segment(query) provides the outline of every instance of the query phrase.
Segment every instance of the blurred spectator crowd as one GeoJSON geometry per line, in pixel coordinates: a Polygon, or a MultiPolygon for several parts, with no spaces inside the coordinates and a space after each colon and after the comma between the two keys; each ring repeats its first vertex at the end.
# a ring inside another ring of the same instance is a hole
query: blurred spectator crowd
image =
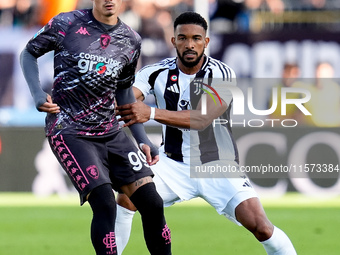
{"type": "MultiPolygon", "coordinates": [[[[209,0],[209,9],[210,21],[212,22],[211,29],[216,32],[254,31],[257,32],[264,28],[263,23],[320,23],[320,21],[328,23],[340,22],[338,16],[334,11],[340,10],[340,1],[336,0],[209,0]],[[319,20],[315,14],[310,14],[311,11],[329,11],[324,13],[319,20]],[[300,15],[295,15],[292,19],[292,14],[300,12],[300,15]]],[[[164,33],[167,34],[173,18],[181,12],[194,9],[194,0],[165,0],[161,1],[153,0],[123,0],[123,6],[122,11],[125,17],[128,21],[127,23],[143,35],[149,35],[162,37],[164,33]]],[[[47,23],[51,17],[64,10],[70,10],[78,8],[90,8],[93,3],[89,0],[0,0],[0,26],[41,26],[47,23]]]]}

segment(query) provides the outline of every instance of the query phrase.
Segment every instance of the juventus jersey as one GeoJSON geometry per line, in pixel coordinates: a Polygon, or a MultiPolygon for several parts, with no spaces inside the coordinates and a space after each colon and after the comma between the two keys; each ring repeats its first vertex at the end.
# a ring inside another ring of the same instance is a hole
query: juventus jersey
{"type": "Polygon", "coordinates": [[[92,16],[92,10],[78,10],[57,15],[28,42],[27,49],[31,54],[37,58],[50,51],[54,51],[54,81],[52,91],[52,101],[62,108],[60,114],[48,114],[46,118],[46,132],[48,136],[58,134],[101,135],[117,129],[119,126],[115,116],[114,102],[116,89],[131,87],[133,82],[135,70],[140,53],[141,37],[119,19],[117,24],[108,30],[92,16]]]}
{"type": "Polygon", "coordinates": [[[225,64],[210,57],[205,57],[204,63],[199,72],[194,75],[188,75],[181,72],[176,64],[176,58],[168,58],[156,64],[147,66],[139,71],[136,76],[134,86],[140,90],[145,97],[152,93],[155,96],[157,107],[161,109],[176,111],[196,109],[203,95],[208,92],[213,93],[228,104],[228,109],[219,117],[224,120],[218,122],[225,124],[214,125],[212,124],[202,131],[188,130],[162,125],[162,131],[164,151],[174,159],[178,161],[182,161],[186,163],[197,162],[202,164],[216,160],[223,160],[238,163],[238,154],[237,149],[231,134],[231,129],[229,124],[230,112],[232,105],[232,95],[226,86],[236,86],[236,79],[234,71],[225,64]]]}

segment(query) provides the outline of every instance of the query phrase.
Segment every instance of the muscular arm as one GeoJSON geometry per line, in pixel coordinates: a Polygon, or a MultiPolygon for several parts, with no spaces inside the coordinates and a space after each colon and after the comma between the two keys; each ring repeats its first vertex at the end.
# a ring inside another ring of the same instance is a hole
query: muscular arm
{"type": "Polygon", "coordinates": [[[161,109],[155,109],[155,120],[163,124],[176,127],[197,130],[203,130],[212,123],[212,121],[222,115],[227,108],[225,103],[221,105],[216,106],[211,98],[207,98],[207,115],[202,115],[200,108],[195,110],[172,111],[161,109]]]}
{"type": "MultiPolygon", "coordinates": [[[[211,97],[207,97],[207,114],[202,116],[200,107],[201,103],[198,104],[198,109],[192,110],[175,111],[171,111],[163,109],[155,109],[155,120],[160,123],[171,126],[181,128],[191,129],[196,130],[203,130],[212,123],[212,121],[220,116],[225,112],[227,108],[227,104],[222,100],[222,106],[219,102],[216,97],[217,106],[211,97]]],[[[128,126],[134,123],[143,123],[149,120],[151,110],[149,106],[140,101],[139,101],[118,107],[119,113],[122,117],[121,120],[127,121],[125,125],[128,126]]],[[[140,90],[136,88],[133,89],[134,94],[137,99],[144,99],[144,98],[140,90]]]]}

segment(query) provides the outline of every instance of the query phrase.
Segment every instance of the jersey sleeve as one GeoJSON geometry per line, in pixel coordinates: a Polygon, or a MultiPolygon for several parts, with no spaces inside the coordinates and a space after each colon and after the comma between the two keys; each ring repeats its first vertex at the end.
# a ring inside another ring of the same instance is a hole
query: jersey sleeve
{"type": "Polygon", "coordinates": [[[135,47],[131,52],[131,56],[128,56],[129,58],[128,64],[124,67],[123,68],[121,73],[118,78],[119,88],[127,88],[132,86],[134,82],[136,69],[141,52],[141,37],[135,31],[131,30],[131,34],[134,38],[135,42],[133,43],[135,47]]]}
{"type": "Polygon", "coordinates": [[[60,45],[64,38],[66,33],[67,27],[67,23],[65,23],[63,19],[64,13],[61,13],[50,20],[44,27],[39,30],[27,44],[26,48],[33,56],[37,58],[43,55],[48,52],[56,49],[60,45]]]}
{"type": "Polygon", "coordinates": [[[119,85],[118,88],[120,89],[124,89],[132,86],[134,82],[135,78],[135,73],[140,53],[140,47],[139,49],[135,51],[131,62],[123,68],[118,80],[119,85]]]}
{"type": "Polygon", "coordinates": [[[212,86],[216,91],[219,97],[228,105],[230,105],[231,102],[233,97],[232,92],[233,88],[236,87],[237,84],[236,79],[236,75],[234,71],[230,68],[228,70],[228,77],[226,78],[214,78],[212,82],[212,86]]]}
{"type": "Polygon", "coordinates": [[[139,89],[142,93],[145,99],[150,93],[151,95],[151,90],[152,88],[150,84],[149,83],[149,78],[151,74],[151,68],[143,68],[145,69],[141,69],[136,75],[135,81],[133,85],[135,87],[139,89]]]}

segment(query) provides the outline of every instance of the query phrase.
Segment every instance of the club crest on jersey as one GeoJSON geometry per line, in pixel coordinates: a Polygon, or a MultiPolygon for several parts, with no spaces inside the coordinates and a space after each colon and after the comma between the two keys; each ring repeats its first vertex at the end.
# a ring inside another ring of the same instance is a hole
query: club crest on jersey
{"type": "Polygon", "coordinates": [[[195,79],[193,82],[195,89],[193,92],[195,95],[200,95],[201,93],[201,113],[202,115],[206,115],[207,113],[207,96],[208,94],[213,101],[216,106],[217,104],[214,95],[218,98],[219,101],[221,106],[222,106],[222,102],[221,98],[215,89],[209,85],[204,83],[202,79],[195,79]],[[210,92],[211,90],[213,93],[213,94],[210,92]],[[202,88],[205,87],[207,88],[202,88]]]}
{"type": "Polygon", "coordinates": [[[216,105],[217,105],[216,101],[213,96],[211,92],[208,91],[209,88],[217,97],[221,105],[222,105],[222,101],[219,95],[215,89],[209,85],[202,82],[201,80],[198,79],[194,80],[195,89],[194,92],[197,96],[203,92],[207,93],[213,100],[215,104],[216,105]],[[205,87],[207,88],[203,88],[203,86],[205,87]]]}
{"type": "Polygon", "coordinates": [[[106,49],[109,45],[111,40],[111,37],[107,34],[102,34],[100,38],[100,44],[102,48],[102,49],[106,49]]]}
{"type": "Polygon", "coordinates": [[[89,175],[94,179],[98,179],[99,177],[99,172],[96,166],[94,165],[92,165],[88,167],[87,168],[86,170],[89,175]]]}

